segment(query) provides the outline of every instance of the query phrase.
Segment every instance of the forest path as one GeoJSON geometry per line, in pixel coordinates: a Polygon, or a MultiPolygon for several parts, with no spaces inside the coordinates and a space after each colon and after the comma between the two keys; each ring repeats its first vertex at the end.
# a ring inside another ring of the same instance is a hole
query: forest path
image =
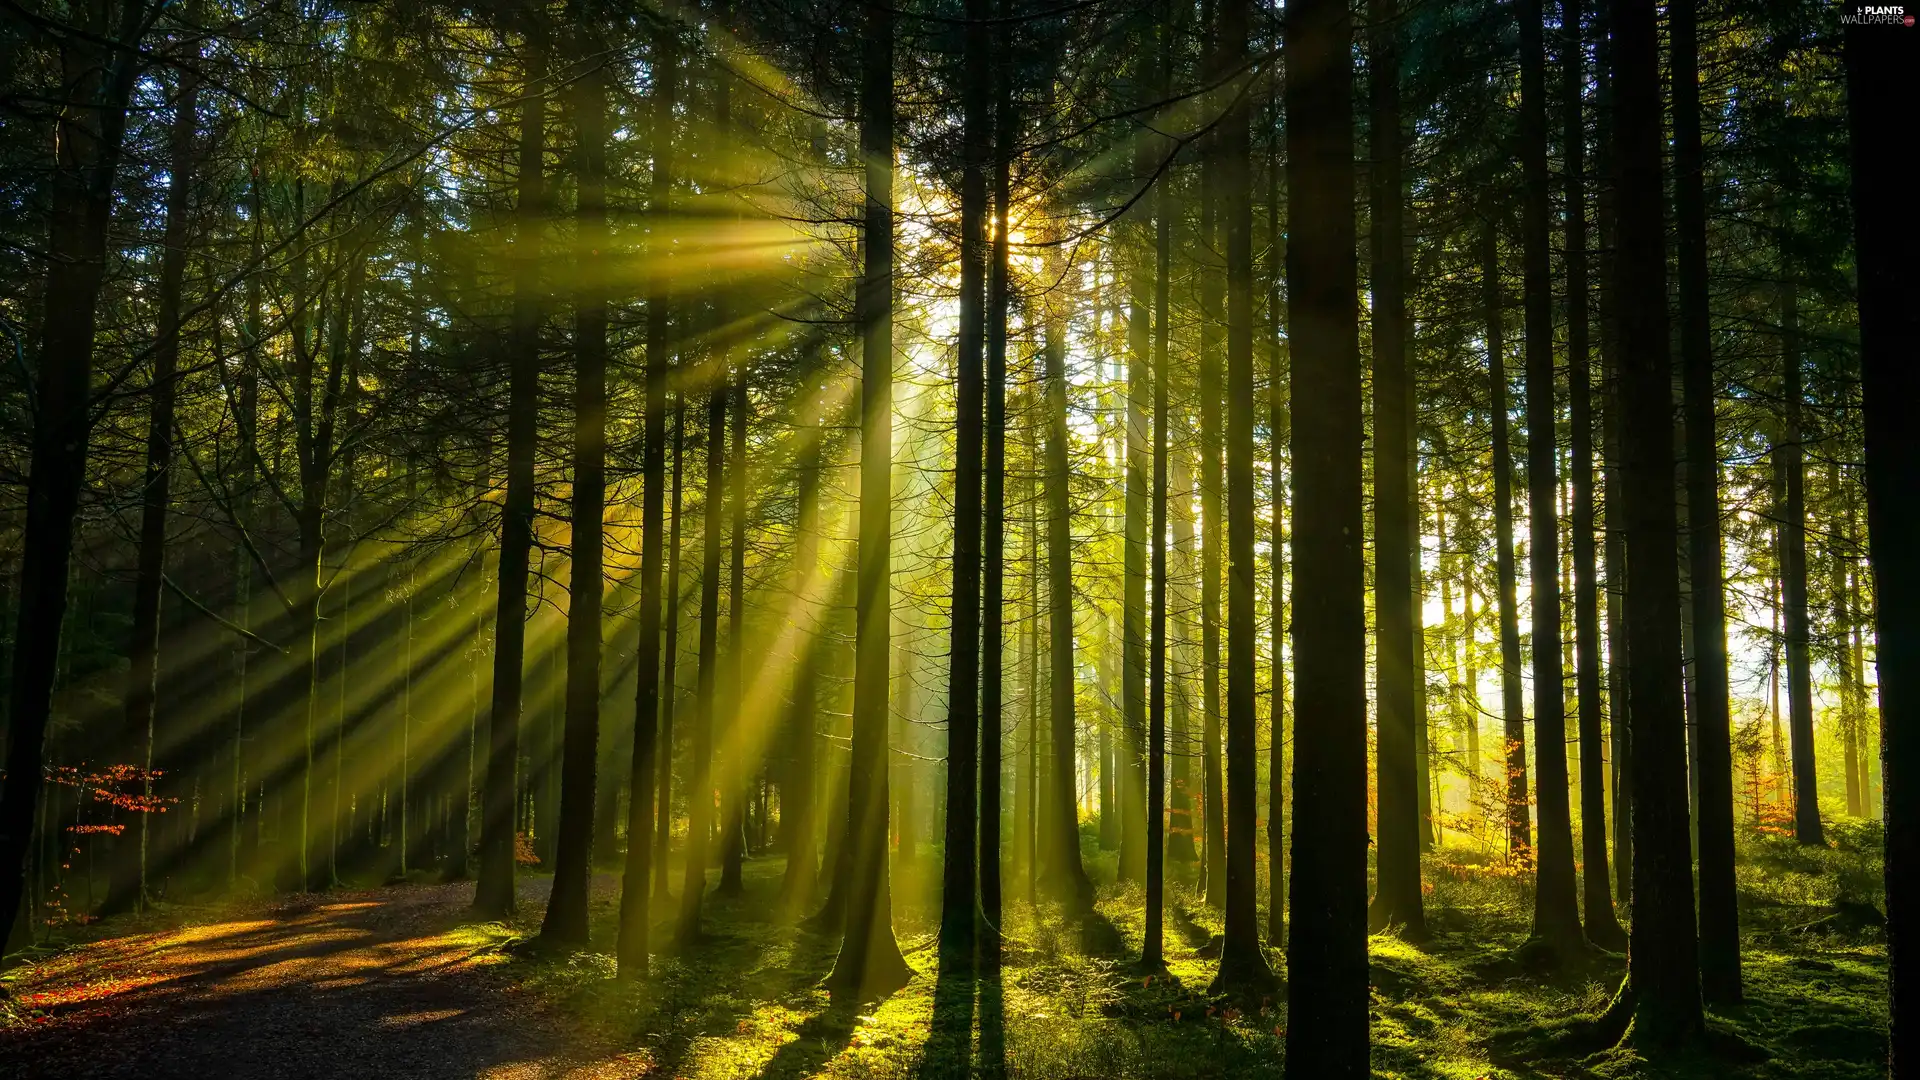
{"type": "MultiPolygon", "coordinates": [[[[30,1023],[0,1029],[0,1077],[278,1078],[365,1077],[469,1078],[626,1077],[644,1073],[644,1059],[596,1054],[587,1040],[475,961],[493,952],[501,938],[471,924],[471,884],[401,886],[312,896],[229,919],[159,933],[113,938],[69,950],[20,973],[9,986],[17,1005],[42,1013],[30,1023]]],[[[523,884],[523,904],[539,910],[550,879],[535,878],[523,884]]]]}

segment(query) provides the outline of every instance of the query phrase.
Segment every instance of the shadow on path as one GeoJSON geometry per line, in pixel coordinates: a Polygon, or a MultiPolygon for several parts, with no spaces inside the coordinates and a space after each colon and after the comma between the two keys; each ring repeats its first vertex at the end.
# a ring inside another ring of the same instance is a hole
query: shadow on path
{"type": "Polygon", "coordinates": [[[13,984],[15,1000],[44,1014],[43,1022],[0,1030],[0,1076],[289,1078],[375,1075],[431,1078],[542,1077],[576,1073],[578,1044],[466,961],[487,946],[484,938],[446,933],[465,921],[472,887],[454,885],[346,893],[264,912],[257,917],[94,943],[35,966],[13,984]]]}

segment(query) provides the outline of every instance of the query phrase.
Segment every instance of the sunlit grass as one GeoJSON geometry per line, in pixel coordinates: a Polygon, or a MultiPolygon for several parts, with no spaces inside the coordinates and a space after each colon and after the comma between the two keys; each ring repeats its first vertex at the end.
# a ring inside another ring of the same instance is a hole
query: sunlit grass
{"type": "MultiPolygon", "coordinates": [[[[671,1075],[690,1077],[959,1077],[999,1069],[1015,1077],[1225,1077],[1282,1075],[1285,1023],[1284,995],[1249,1009],[1207,996],[1214,966],[1205,946],[1220,929],[1219,916],[1187,882],[1170,883],[1165,975],[1149,978],[1135,970],[1143,906],[1139,884],[1102,885],[1094,919],[1083,924],[1010,898],[999,977],[981,973],[974,984],[942,982],[931,946],[933,910],[918,900],[903,905],[896,922],[917,975],[907,988],[876,1006],[835,1009],[817,986],[838,944],[762,916],[780,869],[777,859],[749,863],[747,897],[708,903],[710,938],[686,956],[658,955],[653,980],[636,986],[615,982],[609,958],[585,954],[561,962],[517,956],[501,968],[601,1034],[644,1046],[671,1075]]],[[[1842,851],[1788,855],[1796,869],[1756,865],[1784,857],[1764,841],[1744,844],[1742,910],[1773,910],[1777,918],[1752,920],[1746,939],[1748,1002],[1711,1013],[1716,1029],[1741,1037],[1761,1051],[1757,1061],[1648,1064],[1629,1052],[1588,1059],[1511,1059],[1500,1049],[1502,1032],[1552,1030],[1605,1007],[1625,969],[1619,956],[1548,974],[1519,966],[1511,953],[1528,935],[1532,900],[1526,880],[1462,869],[1452,873],[1449,852],[1430,857],[1428,910],[1434,937],[1419,945],[1385,934],[1370,938],[1375,1076],[1507,1080],[1536,1076],[1654,1077],[1711,1076],[1862,1078],[1873,1076],[1884,1023],[1885,948],[1872,939],[1810,937],[1774,929],[1813,921],[1835,895],[1836,881],[1871,878],[1875,859],[1842,851]]],[[[611,941],[612,909],[599,906],[596,938],[611,941]]],[[[484,931],[492,938],[511,932],[495,923],[484,931]]],[[[1111,860],[1089,852],[1096,873],[1111,860]]]]}

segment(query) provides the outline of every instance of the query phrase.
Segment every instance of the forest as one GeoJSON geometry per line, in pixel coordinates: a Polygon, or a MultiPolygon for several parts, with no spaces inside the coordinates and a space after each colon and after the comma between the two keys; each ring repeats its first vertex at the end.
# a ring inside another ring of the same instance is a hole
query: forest
{"type": "Polygon", "coordinates": [[[890,0],[4,0],[0,12],[0,1022],[0,1076],[1718,1078],[1920,1079],[1920,248],[1909,147],[1920,76],[1913,8],[1800,0],[890,0]]]}

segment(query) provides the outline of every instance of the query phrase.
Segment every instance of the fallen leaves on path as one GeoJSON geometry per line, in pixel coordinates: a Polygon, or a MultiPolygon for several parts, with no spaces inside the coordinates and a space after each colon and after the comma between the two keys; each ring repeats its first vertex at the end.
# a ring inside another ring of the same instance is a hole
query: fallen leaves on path
{"type": "Polygon", "coordinates": [[[9,976],[18,1023],[0,1029],[0,1077],[282,1078],[370,1076],[507,1080],[563,1077],[584,1080],[643,1076],[650,1065],[646,1054],[597,1054],[590,1041],[489,974],[497,943],[466,921],[471,885],[402,887],[302,897],[236,918],[161,932],[108,939],[65,951],[9,976]]]}

